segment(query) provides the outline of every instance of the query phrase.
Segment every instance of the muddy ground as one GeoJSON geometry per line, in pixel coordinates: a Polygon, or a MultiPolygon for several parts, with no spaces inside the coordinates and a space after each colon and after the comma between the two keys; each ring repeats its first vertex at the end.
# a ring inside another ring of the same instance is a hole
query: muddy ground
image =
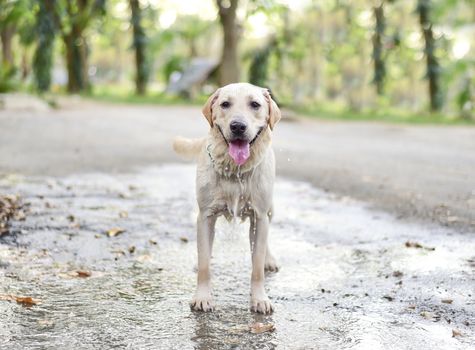
{"type": "Polygon", "coordinates": [[[0,349],[327,349],[472,349],[475,345],[475,242],[472,221],[473,171],[472,128],[437,129],[369,124],[282,122],[276,143],[280,172],[275,191],[275,219],[271,227],[271,244],[282,270],[267,276],[267,290],[276,310],[272,316],[255,315],[248,310],[250,263],[246,224],[219,222],[213,258],[215,313],[205,314],[192,312],[188,305],[194,290],[196,257],[195,234],[194,165],[177,164],[167,145],[174,134],[199,135],[207,128],[196,120],[195,108],[173,107],[109,107],[101,109],[96,104],[45,114],[26,112],[0,114],[0,193],[19,195],[24,206],[10,224],[10,233],[0,237],[0,349]],[[252,335],[248,326],[258,322],[275,327],[275,331],[252,335]],[[392,206],[407,185],[418,199],[392,206]],[[436,135],[455,138],[448,147],[437,146],[436,135]],[[17,296],[34,298],[22,302],[17,296]],[[376,175],[385,171],[385,181],[376,175]],[[347,175],[347,185],[338,184],[347,175]],[[442,202],[443,210],[433,212],[442,202]],[[366,203],[353,197],[369,199],[366,203]]]}

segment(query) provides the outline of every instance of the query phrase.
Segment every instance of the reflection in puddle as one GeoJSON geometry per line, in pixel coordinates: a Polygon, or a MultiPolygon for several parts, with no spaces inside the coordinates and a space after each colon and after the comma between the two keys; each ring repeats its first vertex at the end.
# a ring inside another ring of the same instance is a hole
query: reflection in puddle
{"type": "Polygon", "coordinates": [[[475,304],[473,296],[474,270],[470,262],[474,255],[475,243],[472,237],[443,229],[402,223],[383,213],[375,213],[349,198],[340,198],[321,192],[305,183],[279,179],[275,191],[275,214],[271,229],[270,243],[281,267],[279,273],[267,275],[267,289],[277,311],[271,316],[256,315],[248,311],[249,296],[250,258],[247,226],[219,222],[212,262],[216,312],[207,314],[191,312],[188,305],[194,289],[196,256],[194,226],[196,211],[194,199],[194,167],[185,165],[170,165],[126,175],[91,174],[52,179],[8,176],[0,179],[0,192],[20,194],[31,206],[25,221],[12,223],[14,234],[0,238],[0,294],[26,295],[41,300],[41,304],[26,308],[18,304],[0,300],[0,348],[15,349],[35,348],[232,349],[400,349],[404,348],[469,349],[474,345],[475,304]],[[275,324],[276,331],[251,335],[249,325],[256,322],[275,324]],[[437,248],[433,251],[405,247],[406,240],[437,248]],[[120,228],[126,230],[114,237],[107,237],[106,230],[120,228]],[[91,277],[79,278],[73,274],[78,270],[90,271],[91,277]],[[452,337],[453,328],[461,332],[462,336],[452,337]],[[450,299],[451,303],[442,303],[441,299],[450,299]]]}

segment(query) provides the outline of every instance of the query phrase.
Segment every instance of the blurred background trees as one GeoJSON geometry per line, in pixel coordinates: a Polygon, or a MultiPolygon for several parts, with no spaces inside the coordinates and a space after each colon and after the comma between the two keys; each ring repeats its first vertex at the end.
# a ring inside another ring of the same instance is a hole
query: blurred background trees
{"type": "Polygon", "coordinates": [[[475,118],[475,0],[205,0],[201,1],[141,0],[0,0],[0,36],[1,42],[0,91],[23,90],[50,92],[127,94],[132,93],[161,98],[164,93],[177,92],[182,96],[208,95],[216,86],[238,81],[247,81],[270,88],[282,104],[312,113],[420,113],[431,111],[465,119],[475,118]]]}

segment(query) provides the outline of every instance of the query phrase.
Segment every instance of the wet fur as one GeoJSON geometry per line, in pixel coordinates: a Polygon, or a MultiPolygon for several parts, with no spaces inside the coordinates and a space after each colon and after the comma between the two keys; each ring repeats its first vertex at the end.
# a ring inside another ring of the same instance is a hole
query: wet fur
{"type": "Polygon", "coordinates": [[[229,85],[220,89],[210,97],[202,112],[210,124],[210,130],[206,138],[193,140],[179,138],[174,141],[174,150],[185,157],[198,159],[196,182],[197,198],[200,212],[197,219],[198,273],[198,286],[191,304],[192,309],[203,311],[211,311],[215,307],[212,299],[209,267],[216,219],[220,215],[250,219],[250,228],[249,237],[252,248],[251,303],[251,310],[262,313],[271,313],[273,309],[264,289],[264,270],[278,271],[277,265],[269,250],[267,242],[269,224],[272,213],[273,189],[275,174],[275,157],[271,145],[272,129],[280,118],[280,112],[267,90],[244,83],[229,85]],[[266,127],[251,146],[249,159],[239,168],[228,154],[228,145],[218,127],[227,131],[229,122],[236,115],[250,125],[250,140],[261,126],[266,127]],[[219,110],[218,98],[226,94],[242,106],[232,111],[219,110]],[[262,102],[261,111],[245,111],[246,100],[251,97],[262,102]]]}

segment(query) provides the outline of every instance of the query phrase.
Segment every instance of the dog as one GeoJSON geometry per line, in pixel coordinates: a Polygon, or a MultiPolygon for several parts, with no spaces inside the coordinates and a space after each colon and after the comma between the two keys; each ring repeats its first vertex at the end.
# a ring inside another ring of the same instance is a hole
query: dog
{"type": "Polygon", "coordinates": [[[183,156],[197,159],[196,187],[199,210],[197,226],[198,271],[196,292],[190,304],[192,309],[198,311],[212,311],[214,307],[211,293],[210,276],[210,261],[217,217],[224,215],[228,220],[234,217],[250,220],[250,230],[249,235],[252,258],[250,305],[252,311],[265,314],[273,313],[273,307],[266,293],[264,284],[265,270],[276,272],[278,267],[268,245],[268,231],[273,212],[273,188],[275,176],[275,156],[271,145],[272,131],[281,118],[281,112],[272,98],[269,90],[246,83],[235,83],[220,88],[210,96],[203,108],[202,112],[210,127],[207,138],[191,140],[179,137],[173,143],[174,151],[183,156]]]}

